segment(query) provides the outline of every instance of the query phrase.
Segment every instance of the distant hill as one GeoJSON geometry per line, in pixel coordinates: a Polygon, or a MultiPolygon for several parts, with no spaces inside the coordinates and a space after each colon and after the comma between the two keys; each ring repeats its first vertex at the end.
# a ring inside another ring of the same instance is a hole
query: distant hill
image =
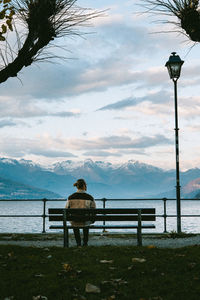
{"type": "Polygon", "coordinates": [[[0,177],[0,199],[37,199],[46,198],[51,199],[60,198],[62,197],[58,194],[54,193],[53,192],[37,188],[13,181],[0,177]]]}
{"type": "Polygon", "coordinates": [[[200,190],[196,191],[196,193],[194,197],[194,198],[199,199],[200,199],[200,190]]]}
{"type": "MultiPolygon", "coordinates": [[[[0,158],[0,175],[3,179],[13,181],[29,187],[39,189],[38,196],[43,197],[43,192],[50,192],[66,197],[75,191],[73,184],[77,178],[85,178],[88,184],[88,192],[94,195],[95,198],[119,198],[162,197],[175,197],[175,191],[176,179],[175,170],[166,170],[150,165],[141,163],[137,161],[131,160],[125,163],[119,164],[113,164],[108,162],[87,160],[79,162],[75,162],[71,160],[56,163],[47,168],[43,167],[39,164],[35,164],[31,161],[0,158]]],[[[190,182],[200,178],[200,169],[196,168],[180,173],[182,198],[185,195],[189,195],[187,186],[190,182]]],[[[195,193],[195,183],[193,192],[195,193]]]]}

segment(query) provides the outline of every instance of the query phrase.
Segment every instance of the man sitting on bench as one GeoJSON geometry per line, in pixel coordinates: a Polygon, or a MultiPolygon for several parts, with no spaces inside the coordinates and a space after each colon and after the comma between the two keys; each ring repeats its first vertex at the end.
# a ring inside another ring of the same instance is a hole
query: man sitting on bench
{"type": "MultiPolygon", "coordinates": [[[[96,204],[94,199],[90,194],[86,193],[87,187],[87,185],[84,179],[78,179],[74,184],[78,191],[69,196],[66,204],[65,208],[96,208],[96,204]]],[[[73,230],[77,246],[81,246],[81,240],[80,231],[79,227],[81,227],[85,226],[83,229],[83,246],[87,246],[88,242],[89,230],[90,229],[86,226],[92,223],[89,221],[83,222],[79,222],[71,221],[71,225],[74,226],[73,230]]]]}

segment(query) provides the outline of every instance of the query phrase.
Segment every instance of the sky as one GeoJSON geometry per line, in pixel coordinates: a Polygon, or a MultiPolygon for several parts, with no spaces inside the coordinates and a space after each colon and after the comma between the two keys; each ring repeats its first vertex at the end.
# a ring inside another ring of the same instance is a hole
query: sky
{"type": "Polygon", "coordinates": [[[167,169],[175,168],[174,105],[173,83],[170,79],[165,64],[173,50],[184,60],[181,76],[178,81],[178,110],[179,114],[180,170],[186,170],[192,168],[199,167],[200,96],[199,80],[200,76],[200,45],[195,45],[184,36],[174,32],[163,33],[163,31],[171,31],[171,27],[155,21],[156,17],[142,13],[141,0],[78,0],[77,4],[83,7],[101,10],[107,9],[103,17],[93,20],[91,28],[82,27],[83,37],[69,37],[58,41],[57,45],[66,47],[67,52],[58,47],[53,50],[56,55],[65,55],[67,60],[55,60],[50,63],[38,63],[22,70],[18,78],[11,78],[0,86],[0,157],[31,160],[44,165],[66,160],[78,161],[89,159],[114,163],[121,163],[133,160],[167,169]]]}

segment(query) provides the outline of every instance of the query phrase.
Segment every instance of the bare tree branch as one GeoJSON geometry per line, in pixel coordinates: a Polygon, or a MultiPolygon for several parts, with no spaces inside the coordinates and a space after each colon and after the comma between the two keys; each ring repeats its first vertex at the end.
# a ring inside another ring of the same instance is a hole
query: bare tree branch
{"type": "Polygon", "coordinates": [[[167,19],[167,23],[176,24],[179,28],[181,27],[185,32],[189,39],[195,42],[200,42],[200,9],[199,0],[143,0],[143,5],[142,5],[145,9],[147,13],[155,13],[164,15],[172,17],[175,17],[177,21],[173,22],[169,19],[167,19]]]}
{"type": "MultiPolygon", "coordinates": [[[[16,24],[20,22],[25,26],[23,33],[25,37],[20,37],[19,33],[15,29],[16,35],[16,42],[19,50],[16,55],[7,41],[6,42],[6,47],[3,54],[1,49],[1,56],[6,67],[0,70],[0,83],[4,82],[10,77],[15,77],[21,71],[23,67],[27,67],[37,60],[44,60],[45,58],[40,56],[45,48],[55,39],[67,36],[77,35],[81,34],[78,28],[81,26],[89,26],[92,19],[103,15],[104,11],[94,11],[90,9],[82,8],[76,5],[76,0],[13,0],[12,3],[15,13],[15,19],[14,17],[15,24],[14,28],[17,28],[16,24]],[[11,53],[11,61],[9,61],[8,53],[11,53]]],[[[46,55],[47,60],[53,58],[46,55]]]]}

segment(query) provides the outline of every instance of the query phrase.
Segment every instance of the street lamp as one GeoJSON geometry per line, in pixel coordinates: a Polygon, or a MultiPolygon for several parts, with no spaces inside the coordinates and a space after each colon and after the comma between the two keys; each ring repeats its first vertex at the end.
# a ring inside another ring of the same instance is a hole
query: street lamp
{"type": "Polygon", "coordinates": [[[179,133],[178,122],[178,117],[177,96],[177,80],[179,79],[181,71],[181,68],[184,62],[184,60],[183,62],[177,54],[176,56],[176,52],[172,52],[171,57],[170,55],[169,59],[165,65],[167,68],[169,73],[170,79],[172,79],[174,83],[174,92],[175,112],[175,140],[176,160],[176,195],[177,215],[177,232],[181,234],[181,208],[180,186],[179,165],[179,138],[178,131],[179,133]]]}

